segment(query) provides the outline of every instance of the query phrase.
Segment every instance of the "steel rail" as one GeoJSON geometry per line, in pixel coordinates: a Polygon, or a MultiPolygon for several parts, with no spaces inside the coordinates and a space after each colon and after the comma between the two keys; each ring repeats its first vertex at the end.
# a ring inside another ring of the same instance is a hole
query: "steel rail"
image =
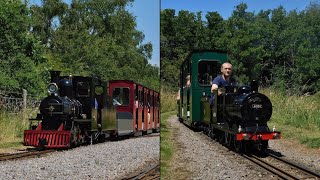
{"type": "Polygon", "coordinates": [[[56,151],[54,150],[46,150],[44,151],[39,151],[31,152],[29,151],[20,153],[6,154],[2,154],[0,157],[0,161],[4,161],[17,159],[29,157],[37,156],[45,154],[56,151]]]}
{"type": "MultiPolygon", "coordinates": [[[[243,154],[243,157],[257,164],[267,170],[283,179],[293,179],[297,180],[302,178],[295,175],[291,174],[288,171],[284,170],[283,170],[279,164],[278,166],[271,163],[266,162],[263,158],[253,155],[248,156],[250,155],[243,154]]],[[[319,174],[316,173],[303,167],[297,165],[293,163],[278,157],[271,155],[267,154],[270,156],[267,156],[277,160],[279,161],[277,162],[281,162],[287,166],[289,166],[308,176],[309,177],[303,177],[303,179],[320,179],[320,178],[319,174]]]]}
{"type": "Polygon", "coordinates": [[[268,155],[287,164],[296,168],[304,172],[305,173],[317,178],[320,179],[320,174],[309,169],[309,168],[301,166],[302,165],[298,165],[295,163],[290,161],[279,157],[273,154],[271,154],[269,153],[268,155]]]}
{"type": "Polygon", "coordinates": [[[249,156],[245,154],[242,155],[242,156],[251,161],[255,163],[261,167],[262,167],[267,170],[283,179],[298,179],[294,177],[278,168],[258,158],[256,158],[253,156],[249,156]]]}
{"type": "Polygon", "coordinates": [[[160,163],[158,163],[156,164],[151,166],[143,170],[137,174],[129,176],[129,177],[123,179],[126,180],[156,180],[160,179],[160,163]]]}

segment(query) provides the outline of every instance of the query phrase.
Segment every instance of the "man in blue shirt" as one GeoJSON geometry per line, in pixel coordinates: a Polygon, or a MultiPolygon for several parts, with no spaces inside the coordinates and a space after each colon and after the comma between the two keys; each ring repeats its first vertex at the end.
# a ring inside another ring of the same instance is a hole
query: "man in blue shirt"
{"type": "Polygon", "coordinates": [[[236,81],[235,79],[231,77],[232,71],[232,66],[230,63],[226,62],[227,63],[223,63],[221,67],[221,72],[222,74],[218,76],[212,81],[211,94],[210,103],[211,107],[213,106],[214,102],[214,95],[215,91],[218,91],[218,95],[222,94],[224,92],[224,88],[222,87],[229,85],[236,85],[236,81]]]}
{"type": "Polygon", "coordinates": [[[212,82],[211,92],[214,93],[217,89],[218,91],[218,95],[219,95],[224,92],[223,91],[221,88],[228,85],[236,85],[236,81],[235,79],[231,77],[232,71],[232,65],[230,63],[226,62],[227,63],[223,63],[221,67],[221,72],[222,74],[216,77],[212,82]]]}

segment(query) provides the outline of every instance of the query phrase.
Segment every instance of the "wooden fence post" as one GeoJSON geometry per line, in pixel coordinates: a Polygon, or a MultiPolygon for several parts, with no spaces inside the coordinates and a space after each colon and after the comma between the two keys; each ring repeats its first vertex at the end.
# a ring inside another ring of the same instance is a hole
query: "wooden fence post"
{"type": "Polygon", "coordinates": [[[27,114],[26,116],[27,110],[26,112],[27,106],[27,90],[23,89],[22,89],[23,103],[23,119],[24,123],[26,120],[27,114]]]}

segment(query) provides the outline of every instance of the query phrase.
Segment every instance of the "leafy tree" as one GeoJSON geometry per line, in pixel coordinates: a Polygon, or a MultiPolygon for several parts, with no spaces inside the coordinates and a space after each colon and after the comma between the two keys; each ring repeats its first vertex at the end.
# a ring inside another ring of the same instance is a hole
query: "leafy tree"
{"type": "Polygon", "coordinates": [[[27,89],[31,95],[44,95],[46,90],[44,90],[49,78],[49,70],[55,69],[62,70],[65,74],[84,75],[86,76],[93,75],[99,76],[105,80],[116,79],[130,79],[146,85],[157,90],[160,88],[159,77],[159,68],[150,65],[149,61],[152,56],[152,43],[143,43],[144,38],[144,34],[136,29],[136,21],[134,15],[129,12],[126,8],[134,0],[103,1],[105,0],[73,0],[70,5],[61,0],[42,0],[42,5],[33,5],[29,6],[19,0],[8,1],[0,2],[0,85],[1,89],[18,91],[22,88],[27,89]]]}
{"type": "MultiPolygon", "coordinates": [[[[50,12],[49,14],[45,14],[43,19],[37,18],[33,26],[38,27],[38,23],[49,29],[45,31],[41,28],[34,28],[42,31],[36,31],[44,40],[42,43],[47,46],[46,56],[48,59],[48,69],[59,69],[68,74],[85,75],[83,76],[96,75],[106,80],[113,79],[129,79],[142,82],[145,76],[152,77],[154,81],[158,82],[154,74],[158,75],[159,68],[154,68],[152,74],[146,74],[147,70],[148,62],[152,55],[152,43],[143,44],[144,34],[136,29],[135,17],[125,7],[133,2],[130,0],[111,1],[95,0],[73,0],[70,6],[59,0],[48,0],[43,2],[43,6],[32,6],[35,11],[34,15],[37,17],[43,13],[50,12]],[[47,24],[52,24],[56,22],[57,26],[50,26],[47,24]],[[37,32],[46,32],[45,35],[37,32]],[[59,11],[55,9],[61,7],[59,11]]],[[[159,83],[153,88],[159,89],[159,83]]]]}
{"type": "Polygon", "coordinates": [[[215,49],[226,50],[229,56],[229,60],[234,66],[234,73],[241,83],[246,83],[252,79],[257,79],[261,82],[263,86],[273,86],[281,90],[286,93],[300,95],[306,93],[314,93],[320,90],[320,64],[318,63],[320,55],[319,46],[319,39],[320,21],[318,20],[320,15],[320,5],[316,2],[312,2],[305,10],[298,12],[295,10],[288,12],[281,6],[274,9],[266,10],[262,10],[257,13],[247,11],[248,7],[244,2],[237,5],[229,18],[225,20],[216,12],[209,12],[205,15],[206,21],[202,20],[200,12],[193,13],[183,10],[176,15],[175,11],[171,9],[162,10],[160,18],[161,28],[161,80],[162,84],[172,89],[176,88],[177,83],[179,80],[179,67],[186,56],[193,48],[215,49]]]}
{"type": "Polygon", "coordinates": [[[34,95],[38,93],[37,88],[45,86],[42,78],[37,74],[41,74],[43,70],[41,65],[46,61],[42,56],[43,48],[39,42],[38,38],[31,33],[29,33],[30,19],[28,15],[29,12],[26,4],[21,3],[21,1],[16,0],[14,1],[1,1],[0,4],[0,76],[0,88],[8,90],[13,90],[17,91],[23,88],[27,89],[30,94],[34,95]]]}

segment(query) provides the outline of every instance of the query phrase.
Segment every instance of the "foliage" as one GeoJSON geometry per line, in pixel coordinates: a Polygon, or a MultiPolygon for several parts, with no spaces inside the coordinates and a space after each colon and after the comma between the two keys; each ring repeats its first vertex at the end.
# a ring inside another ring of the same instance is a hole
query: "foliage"
{"type": "Polygon", "coordinates": [[[42,64],[46,61],[42,56],[43,48],[39,42],[38,37],[29,32],[30,19],[28,15],[29,10],[27,6],[16,0],[14,1],[1,1],[0,4],[0,76],[0,86],[2,89],[13,90],[19,90],[23,88],[27,89],[31,94],[36,94],[37,90],[35,89],[44,88],[44,79],[39,74],[43,73],[42,64]]]}
{"type": "Polygon", "coordinates": [[[252,79],[258,79],[264,87],[268,87],[272,86],[281,90],[285,93],[300,95],[307,93],[314,93],[320,90],[320,65],[319,61],[320,57],[320,33],[319,35],[320,22],[318,18],[320,15],[320,5],[316,2],[312,2],[301,13],[294,10],[288,12],[281,6],[274,9],[262,10],[257,13],[247,11],[248,7],[246,3],[241,3],[235,7],[230,17],[224,20],[217,12],[207,12],[204,19],[201,16],[201,12],[194,13],[182,10],[177,13],[172,9],[165,9],[161,11],[160,21],[161,25],[161,83],[166,85],[173,90],[177,85],[179,73],[179,67],[188,53],[193,49],[216,49],[228,51],[229,60],[234,66],[234,74],[241,83],[246,83],[252,79]]]}
{"type": "Polygon", "coordinates": [[[18,0],[0,2],[0,85],[1,89],[12,90],[19,90],[23,88],[27,89],[28,93],[32,95],[42,95],[49,78],[49,69],[61,70],[65,74],[69,74],[89,76],[98,76],[105,80],[116,79],[125,79],[132,80],[150,87],[158,91],[160,90],[159,73],[159,67],[150,65],[149,61],[152,55],[152,43],[142,43],[144,39],[144,34],[136,28],[136,20],[134,15],[129,12],[126,8],[132,4],[133,0],[108,1],[100,0],[75,0],[68,4],[61,0],[42,0],[42,5],[29,5],[18,0]]]}
{"type": "Polygon", "coordinates": [[[35,21],[35,24],[42,24],[45,26],[37,29],[51,28],[43,34],[38,31],[32,31],[45,39],[42,43],[48,46],[47,52],[54,62],[47,63],[53,66],[56,66],[64,72],[80,75],[95,75],[105,80],[114,79],[125,79],[134,80],[140,83],[148,83],[144,84],[159,91],[159,68],[150,65],[147,61],[151,58],[152,46],[150,43],[143,44],[144,34],[136,29],[136,25],[135,18],[126,8],[133,0],[110,1],[96,0],[73,1],[70,6],[60,0],[46,0],[42,7],[33,6],[35,15],[40,14],[47,14],[46,20],[35,21]],[[46,8],[51,8],[52,14],[48,14],[46,8]],[[57,27],[49,25],[55,23],[59,24],[57,27]],[[54,10],[57,6],[59,10],[54,10]],[[51,22],[46,24],[44,22],[51,22]]]}
{"type": "Polygon", "coordinates": [[[177,111],[177,100],[176,102],[177,94],[179,92],[173,92],[168,89],[167,86],[163,85],[161,87],[161,113],[169,112],[173,111],[177,111]]]}

